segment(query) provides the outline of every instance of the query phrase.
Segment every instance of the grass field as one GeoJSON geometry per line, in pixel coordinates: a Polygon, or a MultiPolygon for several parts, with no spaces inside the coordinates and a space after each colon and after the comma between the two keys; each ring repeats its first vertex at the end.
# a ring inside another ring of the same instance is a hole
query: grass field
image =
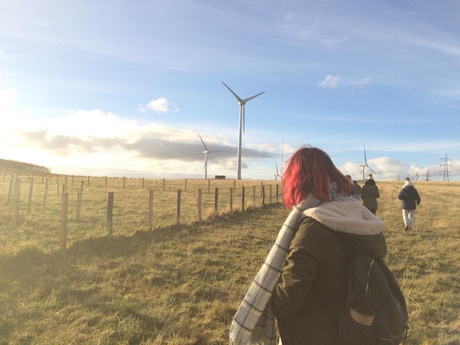
{"type": "MultiPolygon", "coordinates": [[[[106,186],[88,185],[81,220],[69,222],[69,243],[65,252],[59,251],[59,203],[53,204],[51,194],[47,207],[42,211],[39,193],[30,214],[22,214],[18,226],[11,206],[4,203],[8,187],[7,180],[0,183],[1,218],[0,223],[0,344],[228,344],[228,326],[252,279],[260,267],[288,213],[279,202],[261,206],[259,198],[244,212],[239,211],[236,195],[233,212],[224,204],[218,218],[214,212],[212,197],[205,208],[208,220],[201,222],[190,220],[180,224],[162,222],[149,231],[146,226],[145,210],[136,197],[116,198],[123,193],[117,188],[115,199],[117,204],[114,234],[107,237],[105,226],[106,186]],[[101,201],[90,201],[90,189],[101,190],[101,201]]],[[[378,214],[384,220],[388,249],[387,262],[394,272],[407,299],[410,318],[410,328],[406,345],[460,345],[460,207],[457,199],[460,194],[460,183],[436,182],[415,182],[423,200],[416,213],[416,230],[408,235],[403,231],[401,210],[397,197],[402,182],[377,182],[381,193],[378,214]]],[[[171,193],[171,200],[158,201],[157,207],[175,204],[175,193],[171,193]]],[[[233,181],[224,181],[221,188],[233,187],[233,181]]],[[[145,196],[143,192],[141,204],[145,206],[145,196]]],[[[249,191],[248,202],[253,199],[249,191]]]]}

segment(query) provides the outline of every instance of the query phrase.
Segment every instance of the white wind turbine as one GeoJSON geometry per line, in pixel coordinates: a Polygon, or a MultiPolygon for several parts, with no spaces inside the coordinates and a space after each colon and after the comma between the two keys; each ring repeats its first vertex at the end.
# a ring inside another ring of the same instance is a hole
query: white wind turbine
{"type": "Polygon", "coordinates": [[[205,143],[199,133],[198,135],[203,145],[205,150],[203,152],[205,158],[204,167],[203,169],[205,173],[205,179],[207,179],[207,169],[208,157],[209,153],[219,152],[221,151],[209,151],[205,143]]]}
{"type": "Polygon", "coordinates": [[[222,82],[236,98],[238,101],[240,106],[239,119],[239,132],[238,139],[237,162],[237,179],[240,180],[241,178],[241,159],[242,139],[242,133],[244,132],[245,124],[245,104],[256,97],[262,95],[264,92],[255,95],[245,99],[242,99],[222,81],[222,82]]]}
{"type": "Polygon", "coordinates": [[[365,145],[364,146],[364,163],[359,166],[362,168],[362,172],[363,180],[365,180],[365,172],[366,166],[372,173],[376,174],[375,173],[368,164],[367,161],[365,145]]]}
{"type": "Polygon", "coordinates": [[[278,176],[281,180],[282,178],[283,177],[279,174],[277,162],[275,160],[276,173],[274,175],[275,177],[274,178],[275,182],[278,178],[278,176]]]}

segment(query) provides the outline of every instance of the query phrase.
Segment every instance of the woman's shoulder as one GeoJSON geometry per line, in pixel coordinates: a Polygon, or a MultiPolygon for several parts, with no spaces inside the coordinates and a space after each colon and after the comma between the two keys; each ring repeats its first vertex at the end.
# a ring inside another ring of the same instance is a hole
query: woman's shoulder
{"type": "Polygon", "coordinates": [[[298,231],[302,233],[303,236],[311,238],[323,238],[338,237],[335,231],[329,228],[315,219],[307,216],[302,219],[300,223],[298,231]]]}

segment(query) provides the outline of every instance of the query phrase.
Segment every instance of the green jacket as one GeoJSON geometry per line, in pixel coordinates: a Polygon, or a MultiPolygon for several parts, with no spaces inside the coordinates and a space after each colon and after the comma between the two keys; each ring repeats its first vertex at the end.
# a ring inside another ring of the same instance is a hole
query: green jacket
{"type": "MultiPolygon", "coordinates": [[[[335,231],[311,217],[305,217],[301,222],[290,247],[290,252],[288,256],[279,281],[272,296],[272,305],[274,314],[278,321],[279,329],[283,345],[336,345],[338,332],[337,327],[337,317],[345,306],[347,274],[350,256],[350,248],[357,248],[377,257],[383,257],[386,253],[386,247],[385,240],[381,231],[377,234],[360,235],[335,231]]],[[[367,217],[375,217],[354,199],[355,207],[360,212],[366,213],[367,217]]],[[[341,225],[340,215],[333,219],[341,225]]]]}
{"type": "Polygon", "coordinates": [[[380,196],[378,187],[374,184],[367,184],[367,181],[366,184],[362,186],[361,195],[361,197],[363,201],[363,205],[370,210],[377,210],[378,208],[377,198],[381,197],[380,196]]]}

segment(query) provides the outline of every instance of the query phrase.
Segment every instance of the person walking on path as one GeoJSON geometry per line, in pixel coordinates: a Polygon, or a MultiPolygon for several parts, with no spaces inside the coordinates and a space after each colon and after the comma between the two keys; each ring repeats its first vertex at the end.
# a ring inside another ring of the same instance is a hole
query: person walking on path
{"type": "Polygon", "coordinates": [[[383,221],[350,196],[351,190],[351,180],[342,174],[335,166],[327,153],[315,147],[303,147],[292,156],[283,175],[283,194],[286,207],[291,210],[280,231],[274,244],[261,268],[257,274],[235,315],[229,331],[230,344],[235,345],[262,344],[273,345],[278,344],[275,329],[277,324],[283,345],[319,344],[324,345],[337,345],[339,341],[338,326],[338,318],[345,306],[347,297],[348,268],[351,260],[350,248],[361,250],[376,258],[385,256],[387,249],[383,231],[383,221]]]}
{"type": "Polygon", "coordinates": [[[420,204],[421,200],[420,196],[416,188],[414,187],[409,178],[406,178],[406,181],[398,196],[398,199],[401,200],[404,225],[404,231],[413,230],[414,224],[414,219],[416,207],[420,204]]]}
{"type": "Polygon", "coordinates": [[[361,193],[361,197],[363,201],[363,205],[373,213],[376,214],[376,212],[378,208],[378,204],[377,200],[380,196],[379,190],[371,174],[368,179],[364,184],[362,187],[361,193]]]}
{"type": "Polygon", "coordinates": [[[359,201],[361,196],[361,187],[356,180],[353,180],[352,189],[352,197],[359,201]]]}

